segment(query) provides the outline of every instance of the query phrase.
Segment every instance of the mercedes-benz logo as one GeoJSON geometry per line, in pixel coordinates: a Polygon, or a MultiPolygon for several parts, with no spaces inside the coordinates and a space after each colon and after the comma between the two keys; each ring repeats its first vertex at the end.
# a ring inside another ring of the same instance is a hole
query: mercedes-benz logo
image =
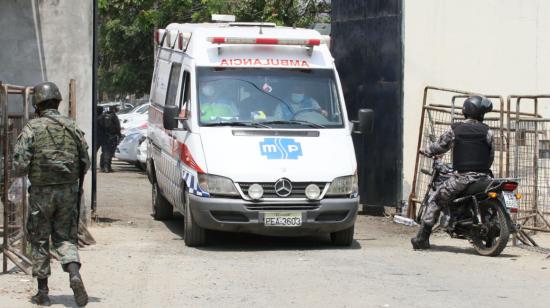
{"type": "Polygon", "coordinates": [[[283,178],[277,181],[274,186],[275,190],[275,193],[280,197],[287,197],[291,194],[292,190],[292,185],[290,181],[290,180],[283,178]]]}

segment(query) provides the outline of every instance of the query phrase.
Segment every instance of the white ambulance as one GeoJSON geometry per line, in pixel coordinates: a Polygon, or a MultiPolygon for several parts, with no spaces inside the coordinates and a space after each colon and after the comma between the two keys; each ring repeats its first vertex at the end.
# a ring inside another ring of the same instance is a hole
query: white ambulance
{"type": "Polygon", "coordinates": [[[361,109],[354,129],[347,115],[340,83],[333,59],[327,46],[328,40],[314,30],[280,27],[266,23],[174,24],[155,32],[156,54],[150,97],[147,170],[152,186],[153,217],[159,220],[171,218],[174,208],[184,215],[184,242],[189,246],[205,245],[209,230],[258,233],[268,235],[291,236],[327,233],[335,245],[349,245],[353,242],[354,226],[359,204],[356,161],[351,132],[368,132],[372,124],[372,111],[361,109]]]}

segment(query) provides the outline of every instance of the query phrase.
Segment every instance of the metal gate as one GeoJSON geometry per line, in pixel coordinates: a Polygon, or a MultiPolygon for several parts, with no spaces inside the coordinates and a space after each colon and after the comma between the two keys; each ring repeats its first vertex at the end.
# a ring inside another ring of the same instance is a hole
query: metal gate
{"type": "MultiPolygon", "coordinates": [[[[458,90],[427,86],[424,91],[420,128],[415,165],[414,175],[411,193],[409,197],[408,216],[412,218],[416,217],[418,205],[422,202],[428,188],[427,187],[431,180],[431,175],[432,159],[419,154],[419,150],[425,148],[430,140],[438,137],[450,128],[451,124],[455,122],[465,120],[461,112],[462,104],[465,98],[476,94],[470,92],[458,90]]],[[[484,123],[488,125],[494,136],[495,144],[495,158],[492,170],[496,177],[502,177],[505,173],[506,153],[506,147],[504,146],[505,132],[504,126],[506,113],[504,111],[504,101],[503,97],[496,95],[484,95],[491,100],[496,108],[485,116],[484,123]]],[[[444,162],[450,162],[452,158],[450,152],[443,157],[444,162]]]]}
{"type": "Polygon", "coordinates": [[[31,263],[28,257],[27,248],[26,226],[27,208],[27,186],[25,181],[21,181],[14,186],[14,180],[11,175],[12,171],[12,156],[13,150],[16,140],[24,125],[29,120],[29,96],[31,88],[2,84],[0,81],[0,120],[1,136],[0,140],[1,156],[0,194],[2,203],[1,206],[3,212],[2,225],[2,238],[3,272],[6,273],[8,269],[8,259],[27,274],[30,274],[31,263]]]}
{"type": "Polygon", "coordinates": [[[516,221],[521,224],[523,229],[529,230],[550,232],[550,118],[541,116],[542,109],[550,106],[550,95],[525,96],[514,95],[507,98],[507,120],[508,124],[507,133],[509,142],[507,146],[509,155],[507,162],[507,175],[520,178],[520,190],[524,197],[520,201],[520,209],[516,221]]]}

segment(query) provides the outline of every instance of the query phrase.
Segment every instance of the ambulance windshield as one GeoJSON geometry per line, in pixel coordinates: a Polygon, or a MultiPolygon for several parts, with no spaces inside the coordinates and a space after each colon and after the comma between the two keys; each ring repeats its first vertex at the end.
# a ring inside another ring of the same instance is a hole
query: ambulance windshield
{"type": "Polygon", "coordinates": [[[200,124],[204,126],[248,125],[260,127],[295,128],[313,127],[318,128],[343,128],[343,117],[334,72],[328,69],[310,69],[306,70],[270,68],[227,68],[201,67],[197,69],[198,83],[198,97],[200,117],[200,124]]]}

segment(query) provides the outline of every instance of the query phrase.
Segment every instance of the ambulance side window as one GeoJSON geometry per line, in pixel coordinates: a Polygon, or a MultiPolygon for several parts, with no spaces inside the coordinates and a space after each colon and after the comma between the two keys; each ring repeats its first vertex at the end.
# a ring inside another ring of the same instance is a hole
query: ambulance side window
{"type": "Polygon", "coordinates": [[[190,74],[188,71],[184,71],[183,76],[183,78],[181,94],[182,99],[180,101],[180,109],[181,111],[185,110],[187,115],[188,114],[190,106],[190,89],[191,91],[190,82],[190,74]]]}
{"type": "Polygon", "coordinates": [[[165,105],[175,105],[176,101],[177,92],[180,81],[181,63],[173,63],[170,72],[170,78],[168,84],[167,92],[166,96],[165,105]]]}
{"type": "Polygon", "coordinates": [[[154,89],[152,95],[152,101],[156,104],[161,106],[165,103],[166,99],[167,89],[169,81],[169,73],[171,69],[171,63],[165,60],[159,58],[156,75],[154,82],[154,89]]]}

